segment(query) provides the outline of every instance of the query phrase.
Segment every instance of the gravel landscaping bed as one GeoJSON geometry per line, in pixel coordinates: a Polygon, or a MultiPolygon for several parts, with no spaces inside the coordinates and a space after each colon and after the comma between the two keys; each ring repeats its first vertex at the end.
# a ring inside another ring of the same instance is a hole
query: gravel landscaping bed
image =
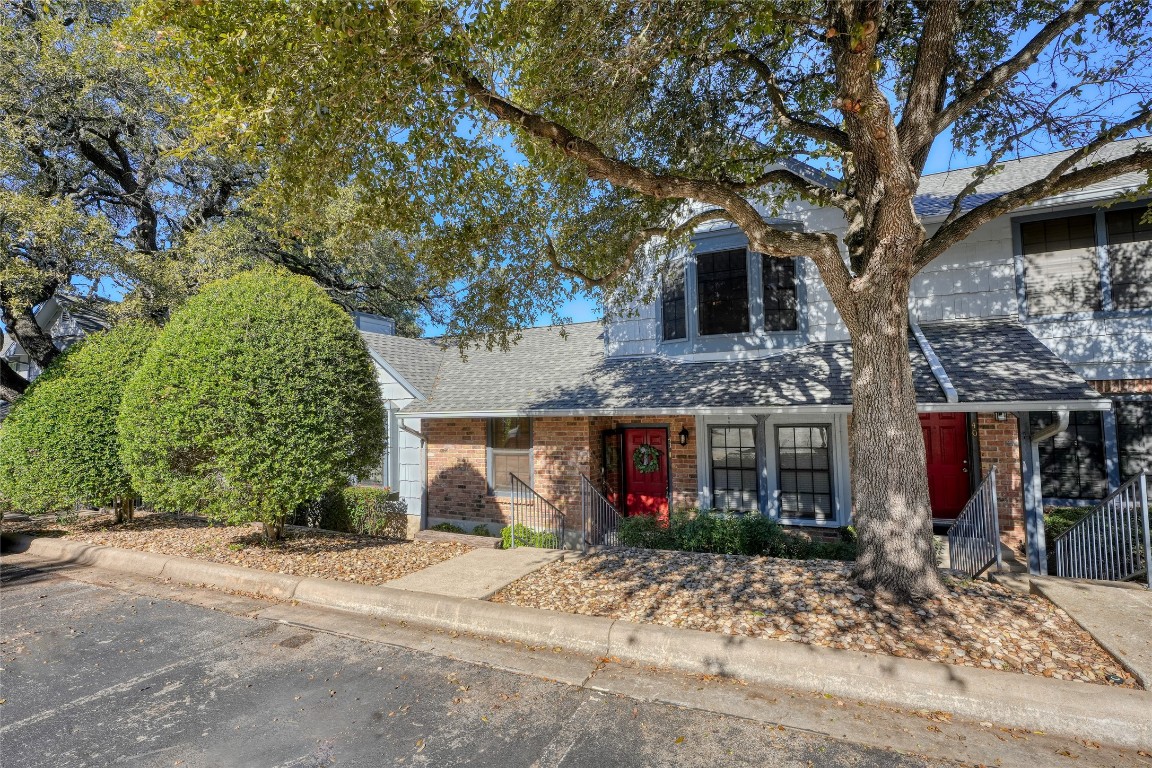
{"type": "Polygon", "coordinates": [[[984,581],[967,583],[948,577],[946,594],[916,609],[874,598],[850,580],[851,563],[815,560],[803,561],[620,548],[578,560],[551,564],[513,583],[491,598],[493,602],[730,634],[754,636],[962,665],[1020,672],[1054,678],[1109,684],[1108,675],[1120,677],[1125,687],[1139,687],[1136,681],[1064,612],[1042,598],[1023,595],[984,581]]]}
{"type": "Polygon", "coordinates": [[[370,585],[379,585],[465,553],[473,549],[463,544],[401,541],[298,528],[286,529],[284,541],[266,546],[253,526],[214,526],[199,519],[146,512],[137,514],[133,523],[115,526],[107,515],[83,517],[75,524],[38,521],[4,525],[4,530],[31,533],[42,531],[47,535],[62,535],[70,540],[236,565],[291,575],[325,578],[370,585]]]}

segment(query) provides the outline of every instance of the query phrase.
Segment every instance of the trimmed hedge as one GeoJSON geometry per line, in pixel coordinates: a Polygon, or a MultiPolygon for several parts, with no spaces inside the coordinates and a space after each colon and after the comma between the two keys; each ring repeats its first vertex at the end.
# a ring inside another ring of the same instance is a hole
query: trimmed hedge
{"type": "Polygon", "coordinates": [[[284,519],[299,505],[345,485],[349,476],[362,474],[379,460],[385,444],[385,414],[371,358],[351,319],[312,281],[269,266],[211,283],[174,313],[125,389],[118,426],[121,437],[121,457],[139,492],[159,509],[197,512],[228,523],[263,522],[269,535],[275,538],[284,519]]]}
{"type": "Polygon", "coordinates": [[[80,503],[106,507],[118,498],[135,496],[132,480],[120,459],[117,417],[126,383],[134,373],[157,334],[154,327],[131,321],[106,332],[93,333],[62,355],[18,399],[0,429],[0,493],[16,508],[32,513],[67,510],[80,503]]]}
{"type": "Polygon", "coordinates": [[[758,514],[721,513],[713,510],[681,509],[673,512],[667,525],[663,525],[654,517],[640,515],[623,518],[618,531],[618,541],[623,546],[668,550],[775,557],[793,559],[829,559],[850,561],[856,558],[855,532],[852,528],[841,529],[841,540],[834,542],[814,541],[803,535],[789,531],[778,523],[758,514]]]}

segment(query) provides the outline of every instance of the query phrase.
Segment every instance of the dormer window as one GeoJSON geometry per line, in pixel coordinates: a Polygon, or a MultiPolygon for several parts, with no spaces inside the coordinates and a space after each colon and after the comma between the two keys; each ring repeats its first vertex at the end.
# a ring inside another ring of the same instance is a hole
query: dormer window
{"type": "Polygon", "coordinates": [[[699,331],[701,336],[744,333],[749,331],[749,305],[746,249],[730,250],[697,254],[697,287],[699,311],[699,331]]]}
{"type": "Polygon", "coordinates": [[[795,331],[798,327],[796,272],[796,258],[787,259],[764,256],[762,262],[763,305],[765,329],[770,332],[795,331]]]}
{"type": "Polygon", "coordinates": [[[684,262],[680,261],[672,267],[664,280],[661,303],[662,330],[663,340],[679,340],[687,338],[686,283],[684,262]]]}

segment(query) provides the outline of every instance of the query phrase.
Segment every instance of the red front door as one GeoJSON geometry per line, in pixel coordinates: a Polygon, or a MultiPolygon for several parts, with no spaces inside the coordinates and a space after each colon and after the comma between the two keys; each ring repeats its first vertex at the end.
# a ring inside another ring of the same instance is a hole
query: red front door
{"type": "Polygon", "coordinates": [[[969,498],[970,484],[968,461],[967,421],[964,413],[925,413],[919,415],[926,449],[927,469],[933,519],[955,519],[969,498]]]}
{"type": "Polygon", "coordinates": [[[654,516],[663,521],[668,520],[668,434],[666,428],[626,428],[624,432],[624,450],[623,461],[625,473],[625,497],[624,514],[629,515],[641,514],[654,516]],[[645,458],[648,464],[655,464],[654,469],[646,466],[645,458]]]}

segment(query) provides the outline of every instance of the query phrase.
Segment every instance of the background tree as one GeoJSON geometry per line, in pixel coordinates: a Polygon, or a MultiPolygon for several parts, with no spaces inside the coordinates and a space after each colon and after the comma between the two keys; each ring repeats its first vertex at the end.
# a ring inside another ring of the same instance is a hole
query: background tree
{"type": "MultiPolygon", "coordinates": [[[[0,321],[42,369],[60,353],[34,319],[34,308],[59,291],[110,289],[125,299],[114,307],[118,315],[159,320],[206,282],[267,262],[280,263],[319,282],[342,307],[395,316],[401,332],[417,334],[419,301],[431,305],[436,293],[422,288],[420,271],[394,241],[362,227],[342,227],[346,204],[339,199],[295,219],[265,215],[245,203],[262,174],[261,165],[242,161],[222,147],[187,149],[182,96],[155,82],[151,76],[162,64],[129,29],[115,26],[131,6],[128,2],[18,0],[0,5],[0,321]]],[[[28,383],[0,359],[0,397],[13,401],[28,383]]]]}
{"type": "Polygon", "coordinates": [[[140,21],[184,68],[207,141],[218,135],[269,165],[266,198],[291,209],[315,205],[350,183],[360,190],[365,223],[420,238],[429,270],[454,273],[467,290],[458,308],[478,308],[478,331],[507,330],[564,299],[564,276],[574,276],[596,291],[631,290],[633,268],[683,245],[695,224],[723,218],[741,227],[752,249],[774,257],[810,259],[851,335],[853,349],[852,487],[860,546],[856,575],[862,584],[913,599],[938,590],[923,447],[908,354],[908,301],[912,277],[941,253],[993,218],[1039,200],[1152,167],[1152,150],[1143,144],[1119,157],[1108,149],[1113,140],[1145,130],[1152,115],[1152,11],[1147,0],[1004,0],[940,2],[830,0],[635,2],[250,3],[232,0],[201,4],[147,0],[140,21]],[[913,200],[931,148],[939,142],[964,152],[987,148],[991,156],[942,225],[929,233],[914,214],[913,200]],[[1041,178],[991,198],[976,195],[1001,158],[1051,146],[1080,147],[1041,178]],[[783,231],[766,222],[764,214],[792,197],[840,210],[848,233],[783,231]],[[830,180],[804,170],[803,162],[834,173],[830,180]]]}
{"type": "Polygon", "coordinates": [[[154,337],[155,328],[140,322],[127,322],[109,332],[97,332],[70,349],[30,386],[25,396],[16,403],[0,429],[0,496],[6,497],[18,508],[32,513],[66,510],[77,504],[107,506],[115,504],[117,523],[131,518],[134,492],[131,480],[120,461],[116,421],[124,386],[136,369],[154,337]]]}
{"type": "Polygon", "coordinates": [[[226,522],[263,522],[268,539],[278,538],[286,515],[378,462],[385,445],[385,415],[374,370],[367,349],[350,318],[311,280],[267,266],[210,284],[173,314],[125,390],[120,412],[121,457],[141,494],[160,509],[195,511],[226,522]]]}

